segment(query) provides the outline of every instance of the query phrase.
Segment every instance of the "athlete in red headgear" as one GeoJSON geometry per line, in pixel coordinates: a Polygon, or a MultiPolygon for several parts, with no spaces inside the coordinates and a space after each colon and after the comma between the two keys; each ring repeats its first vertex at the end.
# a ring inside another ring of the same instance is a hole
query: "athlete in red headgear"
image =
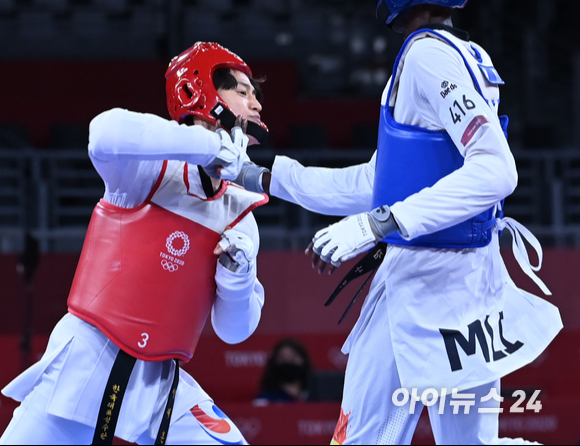
{"type": "Polygon", "coordinates": [[[248,143],[256,143],[268,132],[260,117],[260,90],[248,66],[237,56],[217,44],[199,43],[172,61],[167,73],[167,103],[172,120],[113,108],[95,118],[90,125],[89,156],[106,184],[105,195],[94,211],[68,301],[69,312],[54,329],[44,358],[5,388],[2,393],[22,403],[0,441],[9,444],[111,444],[114,435],[129,442],[167,444],[242,444],[246,442],[232,422],[218,409],[193,378],[179,368],[178,361],[190,361],[209,313],[216,333],[227,343],[240,343],[249,337],[258,325],[265,294],[255,272],[259,235],[251,210],[267,202],[267,196],[250,192],[224,181],[238,176],[248,143]],[[252,129],[253,137],[245,135],[244,128],[252,129]]]}

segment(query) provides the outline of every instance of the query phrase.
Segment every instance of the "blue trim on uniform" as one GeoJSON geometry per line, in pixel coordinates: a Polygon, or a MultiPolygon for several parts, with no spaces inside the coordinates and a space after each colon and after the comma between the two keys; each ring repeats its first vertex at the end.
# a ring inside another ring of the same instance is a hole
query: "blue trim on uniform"
{"type": "Polygon", "coordinates": [[[480,52],[477,49],[477,48],[472,45],[471,44],[471,48],[475,54],[475,56],[474,56],[478,63],[483,63],[483,59],[480,52]]]}

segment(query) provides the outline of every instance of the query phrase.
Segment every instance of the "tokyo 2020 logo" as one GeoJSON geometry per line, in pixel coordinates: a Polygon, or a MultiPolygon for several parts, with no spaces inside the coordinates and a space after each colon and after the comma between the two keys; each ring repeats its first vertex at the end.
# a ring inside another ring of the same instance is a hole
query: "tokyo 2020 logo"
{"type": "Polygon", "coordinates": [[[177,232],[172,233],[167,239],[166,245],[168,252],[172,255],[178,257],[183,257],[187,253],[190,248],[190,241],[188,235],[183,232],[177,232]],[[178,250],[174,248],[173,244],[174,240],[180,238],[183,242],[183,247],[178,250]]]}

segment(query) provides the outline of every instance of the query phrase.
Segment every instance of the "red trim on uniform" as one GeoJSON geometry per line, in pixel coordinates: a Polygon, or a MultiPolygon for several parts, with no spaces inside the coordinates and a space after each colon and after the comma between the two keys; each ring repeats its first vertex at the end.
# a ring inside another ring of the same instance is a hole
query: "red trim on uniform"
{"type": "Polygon", "coordinates": [[[250,213],[257,208],[266,204],[269,202],[269,196],[265,194],[261,194],[264,198],[264,199],[260,201],[255,203],[252,205],[247,209],[233,222],[225,229],[231,229],[233,228],[250,213]]]}
{"type": "Polygon", "coordinates": [[[467,127],[465,131],[461,140],[461,143],[465,146],[470,142],[475,134],[484,124],[489,123],[489,120],[484,115],[480,115],[475,117],[467,127]]]}
{"type": "Polygon", "coordinates": [[[148,203],[153,197],[161,185],[163,179],[167,170],[168,162],[166,159],[163,163],[163,166],[160,174],[158,178],[149,195],[145,201],[145,203],[148,203]]]}
{"type": "Polygon", "coordinates": [[[201,200],[205,202],[209,202],[214,201],[222,197],[226,192],[228,186],[226,182],[222,181],[220,187],[220,188],[217,193],[213,197],[209,198],[204,198],[194,194],[188,192],[188,195],[196,198],[201,200]]]}
{"type": "Polygon", "coordinates": [[[184,177],[183,179],[186,186],[187,193],[189,194],[190,186],[188,175],[189,170],[188,165],[188,164],[186,161],[184,168],[184,177]]]}
{"type": "Polygon", "coordinates": [[[210,198],[205,199],[204,201],[214,201],[220,198],[226,193],[228,185],[225,181],[222,180],[220,186],[220,188],[214,196],[210,198]]]}
{"type": "Polygon", "coordinates": [[[206,202],[210,202],[220,198],[225,194],[228,185],[222,180],[220,184],[220,188],[214,196],[210,198],[203,198],[197,195],[190,193],[190,185],[188,175],[188,163],[186,163],[184,169],[184,181],[186,185],[187,190],[187,194],[194,197],[206,202]]]}

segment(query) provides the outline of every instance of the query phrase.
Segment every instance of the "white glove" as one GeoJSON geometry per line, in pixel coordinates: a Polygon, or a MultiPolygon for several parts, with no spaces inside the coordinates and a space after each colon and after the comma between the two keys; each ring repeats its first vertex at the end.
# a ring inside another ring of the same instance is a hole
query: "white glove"
{"type": "Polygon", "coordinates": [[[209,165],[203,168],[209,176],[215,179],[234,180],[239,174],[244,162],[247,158],[246,152],[249,141],[248,137],[240,127],[234,127],[229,135],[222,127],[215,132],[221,137],[221,149],[217,156],[209,165]]]}
{"type": "Polygon", "coordinates": [[[369,250],[385,237],[398,229],[389,207],[383,206],[368,213],[364,213],[348,217],[337,223],[316,233],[314,237],[312,250],[326,263],[330,263],[335,267],[339,267],[342,262],[349,260],[369,250]]]}
{"type": "Polygon", "coordinates": [[[216,248],[216,254],[220,254],[219,261],[224,267],[237,274],[248,274],[251,270],[256,256],[254,243],[248,235],[234,229],[230,229],[225,231],[222,235],[222,239],[216,248]]]}

